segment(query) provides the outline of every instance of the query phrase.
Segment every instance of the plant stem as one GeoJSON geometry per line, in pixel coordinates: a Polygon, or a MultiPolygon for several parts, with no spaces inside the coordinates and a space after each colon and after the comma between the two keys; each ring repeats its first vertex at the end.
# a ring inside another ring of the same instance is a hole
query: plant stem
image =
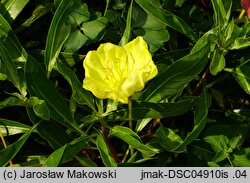
{"type": "MultiPolygon", "coordinates": [[[[131,101],[129,98],[128,103],[129,117],[128,115],[129,119],[129,127],[132,131],[133,129],[133,125],[132,118],[133,120],[132,113],[132,100],[131,101]]],[[[131,157],[134,153],[134,148],[130,146],[129,147],[131,153],[131,157]]]]}
{"type": "Polygon", "coordinates": [[[193,94],[196,96],[200,95],[200,93],[202,89],[201,89],[203,85],[202,85],[205,80],[210,76],[210,72],[208,67],[205,72],[203,74],[201,78],[197,84],[194,90],[193,89],[193,94]]]}
{"type": "Polygon", "coordinates": [[[104,15],[105,17],[110,3],[110,0],[106,0],[106,5],[104,13],[104,15]]]}
{"type": "Polygon", "coordinates": [[[106,129],[103,125],[101,128],[102,130],[102,134],[108,145],[113,158],[114,158],[114,159],[116,163],[120,163],[121,161],[119,158],[117,153],[113,145],[111,144],[109,136],[108,137],[106,129]]]}
{"type": "Polygon", "coordinates": [[[130,150],[129,148],[128,148],[122,160],[122,162],[123,164],[126,160],[129,154],[130,150]]]}
{"type": "Polygon", "coordinates": [[[128,115],[129,121],[129,127],[132,131],[133,128],[133,124],[132,119],[133,119],[132,114],[132,100],[129,100],[128,103],[129,117],[128,115]]]}
{"type": "Polygon", "coordinates": [[[236,24],[238,24],[240,20],[241,20],[244,15],[246,11],[243,9],[240,14],[236,21],[236,24]]]}
{"type": "Polygon", "coordinates": [[[227,73],[223,75],[214,81],[206,85],[206,87],[207,89],[212,87],[217,84],[222,82],[230,76],[230,75],[231,74],[227,73]]]}

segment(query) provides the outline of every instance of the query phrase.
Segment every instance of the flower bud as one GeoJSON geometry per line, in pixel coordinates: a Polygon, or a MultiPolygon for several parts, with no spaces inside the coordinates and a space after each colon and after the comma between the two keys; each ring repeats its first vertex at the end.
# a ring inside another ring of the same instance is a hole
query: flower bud
{"type": "Polygon", "coordinates": [[[249,20],[250,18],[250,0],[241,0],[241,3],[243,7],[247,14],[249,20]]]}

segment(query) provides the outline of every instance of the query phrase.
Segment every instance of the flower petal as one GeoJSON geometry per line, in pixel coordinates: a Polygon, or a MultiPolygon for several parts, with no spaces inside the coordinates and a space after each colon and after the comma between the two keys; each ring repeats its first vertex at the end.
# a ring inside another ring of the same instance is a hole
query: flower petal
{"type": "Polygon", "coordinates": [[[105,81],[106,73],[106,71],[102,65],[100,61],[100,57],[97,51],[90,51],[92,52],[88,52],[84,61],[85,74],[85,78],[83,82],[83,88],[90,91],[97,97],[102,99],[106,97],[108,92],[113,92],[110,90],[112,90],[109,86],[108,82],[105,81]],[[103,89],[104,87],[105,89],[105,90],[103,89]]]}
{"type": "Polygon", "coordinates": [[[120,101],[124,102],[125,101],[124,97],[118,96],[117,92],[121,81],[121,74],[124,74],[123,71],[126,66],[126,51],[121,47],[114,45],[110,43],[106,43],[100,45],[97,51],[90,51],[86,56],[83,63],[85,70],[85,78],[83,82],[83,88],[92,92],[97,98],[104,99],[109,98],[120,101]],[[120,64],[122,60],[124,63],[120,64]]]}
{"type": "Polygon", "coordinates": [[[158,73],[157,67],[155,65],[152,59],[152,57],[148,49],[148,45],[147,44],[141,36],[138,36],[138,37],[124,46],[124,47],[127,52],[128,58],[128,62],[129,70],[132,70],[137,72],[141,72],[144,83],[145,82],[151,79],[157,75],[158,73]],[[149,74],[144,74],[147,73],[149,74]]]}
{"type": "Polygon", "coordinates": [[[132,96],[136,92],[142,90],[144,87],[146,82],[156,76],[158,72],[157,68],[152,60],[152,57],[148,49],[147,43],[143,39],[142,37],[138,37],[123,47],[119,46],[109,43],[102,44],[98,47],[97,51],[92,51],[88,52],[84,61],[85,74],[85,78],[83,82],[83,87],[88,90],[92,92],[96,97],[103,99],[109,98],[122,103],[128,103],[128,97],[132,96]]]}

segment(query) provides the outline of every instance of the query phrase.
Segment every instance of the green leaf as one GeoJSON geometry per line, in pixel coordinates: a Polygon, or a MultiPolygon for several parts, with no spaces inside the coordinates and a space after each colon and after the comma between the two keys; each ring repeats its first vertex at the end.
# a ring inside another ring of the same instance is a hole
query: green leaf
{"type": "MultiPolygon", "coordinates": [[[[42,138],[47,142],[48,142],[50,146],[54,149],[57,149],[63,146],[63,145],[72,141],[72,138],[66,133],[64,128],[55,122],[53,121],[44,121],[37,127],[37,131],[42,138]]],[[[31,108],[26,108],[27,112],[30,119],[33,124],[37,124],[40,120],[41,119],[37,117],[34,112],[31,108]]]]}
{"type": "Polygon", "coordinates": [[[232,156],[232,162],[234,166],[241,167],[250,167],[250,148],[243,148],[243,149],[236,151],[232,156]]]}
{"type": "MultiPolygon", "coordinates": [[[[76,64],[83,60],[85,56],[85,55],[71,53],[65,52],[60,52],[58,59],[59,60],[66,64],[70,67],[72,67],[76,64]]],[[[44,59],[44,55],[45,51],[44,50],[40,50],[36,49],[37,50],[33,50],[29,52],[30,55],[34,57],[38,60],[40,60],[44,59]]]]}
{"type": "Polygon", "coordinates": [[[141,93],[140,100],[144,101],[153,102],[159,102],[172,96],[183,90],[183,88],[201,72],[205,66],[208,60],[208,53],[209,49],[208,45],[206,46],[205,46],[197,52],[188,55],[182,58],[175,62],[170,66],[159,74],[156,77],[145,90],[141,93]]]}
{"type": "Polygon", "coordinates": [[[45,101],[44,100],[40,100],[40,99],[36,97],[32,97],[27,100],[27,103],[32,106],[34,111],[37,116],[45,120],[49,120],[50,118],[50,111],[47,106],[45,101]]]}
{"type": "Polygon", "coordinates": [[[218,26],[224,25],[223,24],[228,22],[230,17],[231,11],[232,1],[224,0],[213,0],[211,1],[213,6],[214,12],[214,14],[215,24],[218,26]]]}
{"type": "Polygon", "coordinates": [[[70,33],[71,28],[69,24],[67,23],[67,19],[68,15],[70,15],[73,10],[75,6],[75,1],[61,1],[61,2],[56,11],[53,17],[49,30],[46,42],[45,53],[45,64],[47,72],[47,77],[49,77],[52,70],[56,62],[58,56],[64,43],[67,39],[70,33]]]}
{"type": "Polygon", "coordinates": [[[161,22],[167,26],[168,26],[182,33],[194,41],[196,40],[196,37],[193,30],[192,29],[186,22],[177,16],[170,12],[166,10],[164,10],[164,11],[155,6],[150,0],[135,0],[146,12],[152,15],[161,22]]]}
{"type": "MultiPolygon", "coordinates": [[[[196,98],[190,97],[185,97],[176,102],[162,103],[141,102],[137,102],[133,101],[132,108],[132,116],[134,120],[148,118],[162,118],[178,116],[183,114],[190,110],[193,105],[196,98]]],[[[118,110],[113,113],[117,116],[122,120],[128,120],[128,109],[120,109],[122,110],[118,110]]]]}
{"type": "Polygon", "coordinates": [[[82,105],[85,104],[86,104],[94,111],[96,111],[93,97],[90,93],[82,88],[82,84],[81,83],[78,79],[74,72],[62,63],[60,62],[57,63],[57,68],[58,70],[69,83],[71,85],[73,93],[73,96],[76,101],[77,102],[82,105]]]}
{"type": "Polygon", "coordinates": [[[204,132],[204,141],[208,142],[211,146],[215,152],[216,154],[213,159],[213,162],[216,163],[220,162],[227,158],[229,158],[232,153],[235,149],[240,147],[242,145],[243,139],[246,135],[248,130],[247,130],[245,126],[241,125],[217,125],[209,128],[204,132]]]}
{"type": "Polygon", "coordinates": [[[59,60],[65,61],[70,67],[72,67],[77,63],[83,60],[85,56],[86,55],[75,54],[63,52],[61,52],[59,56],[59,60]]]}
{"type": "Polygon", "coordinates": [[[27,54],[25,50],[20,43],[18,39],[14,33],[11,27],[1,14],[0,15],[0,40],[2,44],[6,47],[6,49],[9,53],[9,54],[14,61],[26,62],[27,58],[27,54]]]}
{"type": "Polygon", "coordinates": [[[108,146],[104,138],[102,137],[104,136],[98,135],[96,141],[97,147],[100,153],[101,157],[102,160],[105,166],[110,167],[116,167],[117,165],[115,161],[112,156],[108,146]]]}
{"type": "Polygon", "coordinates": [[[54,4],[52,3],[47,3],[49,4],[42,5],[38,5],[34,10],[32,13],[32,15],[26,20],[25,21],[22,25],[15,30],[16,33],[21,31],[26,28],[31,26],[31,24],[32,24],[40,18],[52,10],[53,7],[54,9],[54,4]]]}
{"type": "Polygon", "coordinates": [[[77,29],[73,29],[70,34],[67,40],[64,45],[64,48],[66,52],[69,52],[73,53],[77,51],[79,49],[89,41],[89,39],[86,35],[82,34],[81,30],[77,29]]]}
{"type": "Polygon", "coordinates": [[[188,151],[189,152],[193,154],[199,159],[203,161],[204,163],[205,164],[213,159],[214,155],[213,149],[212,151],[211,149],[211,145],[206,142],[202,140],[198,140],[198,138],[196,141],[191,144],[190,145],[188,151]]]}
{"type": "Polygon", "coordinates": [[[0,130],[3,136],[13,135],[23,133],[25,133],[31,129],[31,127],[22,123],[16,121],[0,118],[0,130]]]}
{"type": "Polygon", "coordinates": [[[0,166],[2,167],[7,165],[10,160],[14,158],[16,154],[17,154],[28,138],[35,129],[40,123],[35,124],[30,130],[20,137],[17,141],[10,145],[6,148],[0,151],[0,166]]]}
{"type": "Polygon", "coordinates": [[[83,148],[87,146],[87,144],[86,140],[91,137],[87,137],[81,136],[83,137],[80,137],[67,144],[66,144],[52,153],[47,159],[43,166],[46,167],[54,167],[58,166],[66,161],[71,159],[79,153],[83,148]]]}
{"type": "Polygon", "coordinates": [[[0,5],[1,6],[3,6],[0,10],[0,12],[10,24],[12,23],[21,12],[26,5],[29,1],[30,0],[2,0],[1,3],[3,5],[0,5]]]}
{"type": "Polygon", "coordinates": [[[134,1],[132,0],[131,1],[130,5],[129,7],[127,16],[126,21],[126,25],[123,35],[119,44],[122,46],[126,45],[129,42],[131,34],[131,23],[132,19],[133,5],[134,1]]]}
{"type": "Polygon", "coordinates": [[[209,167],[220,167],[218,164],[212,161],[211,161],[207,163],[209,167]]]}
{"type": "Polygon", "coordinates": [[[229,153],[223,150],[222,150],[218,152],[217,152],[213,158],[212,162],[214,163],[218,163],[228,158],[229,158],[229,153]]]}
{"type": "Polygon", "coordinates": [[[72,13],[71,12],[70,19],[72,18],[74,22],[78,25],[79,25],[84,22],[87,22],[89,20],[90,16],[90,12],[88,11],[88,7],[86,3],[82,4],[82,1],[76,0],[77,5],[76,6],[76,7],[72,13]]]}
{"type": "Polygon", "coordinates": [[[250,46],[250,37],[240,37],[236,38],[234,42],[231,44],[229,48],[232,50],[237,50],[246,48],[250,46]]]}
{"type": "Polygon", "coordinates": [[[214,28],[210,30],[203,35],[196,43],[192,49],[190,53],[191,53],[191,54],[199,51],[203,48],[208,45],[210,46],[210,51],[211,53],[214,49],[217,44],[218,46],[219,39],[217,35],[217,30],[218,29],[214,28]]]}
{"type": "Polygon", "coordinates": [[[102,35],[102,33],[104,30],[108,21],[107,20],[105,17],[98,17],[96,20],[90,21],[82,24],[81,30],[83,31],[84,35],[85,35],[92,40],[99,40],[102,35]]]}
{"type": "Polygon", "coordinates": [[[52,119],[53,119],[59,123],[69,128],[74,130],[80,134],[84,134],[84,132],[82,131],[74,120],[71,114],[69,107],[65,101],[58,92],[53,84],[50,80],[48,80],[44,72],[38,62],[34,58],[30,57],[29,57],[27,61],[25,71],[27,82],[28,89],[32,96],[35,96],[42,100],[46,101],[48,107],[50,111],[50,115],[52,119]]]}
{"type": "Polygon", "coordinates": [[[2,109],[6,107],[17,106],[26,106],[26,102],[23,100],[19,98],[14,97],[10,97],[4,100],[5,101],[0,101],[0,109],[2,109]]]}
{"type": "MultiPolygon", "coordinates": [[[[174,152],[172,151],[177,148],[177,147],[183,143],[183,141],[180,137],[179,135],[178,135],[172,130],[168,128],[162,127],[160,127],[155,133],[157,140],[164,149],[170,152],[174,152]]],[[[178,149],[179,152],[183,152],[186,151],[186,147],[182,145],[183,149],[178,149]]],[[[173,151],[176,152],[178,151],[173,151]]]]}
{"type": "Polygon", "coordinates": [[[1,70],[5,70],[4,71],[7,76],[7,79],[13,83],[14,85],[19,91],[22,95],[24,97],[25,97],[27,92],[26,91],[26,83],[21,81],[20,77],[19,76],[18,71],[15,64],[12,59],[11,56],[11,52],[9,52],[5,46],[0,42],[0,55],[3,61],[3,66],[1,66],[1,70]]]}
{"type": "Polygon", "coordinates": [[[152,52],[152,53],[156,51],[160,48],[164,46],[164,42],[167,42],[169,40],[170,36],[169,32],[165,28],[158,30],[145,29],[139,28],[140,29],[133,30],[133,33],[138,36],[143,36],[143,37],[147,43],[148,43],[150,52],[152,52]]]}
{"type": "Polygon", "coordinates": [[[245,91],[246,93],[250,94],[250,61],[246,61],[246,62],[239,66],[233,69],[225,68],[225,71],[231,72],[233,76],[235,79],[245,91]]]}
{"type": "Polygon", "coordinates": [[[225,68],[225,60],[224,56],[221,52],[220,50],[216,49],[213,52],[212,60],[211,60],[209,69],[210,69],[211,74],[216,75],[220,72],[225,68]]]}
{"type": "Polygon", "coordinates": [[[158,150],[151,147],[142,143],[139,136],[134,132],[130,129],[126,127],[118,126],[116,126],[112,128],[110,134],[111,137],[114,136],[121,139],[134,148],[140,151],[145,158],[151,157],[157,153],[158,153],[158,150]]]}
{"type": "Polygon", "coordinates": [[[227,25],[225,28],[225,30],[223,32],[224,35],[222,39],[223,41],[222,46],[227,49],[235,40],[236,39],[238,38],[243,31],[242,32],[242,28],[240,28],[236,25],[235,24],[235,20],[231,20],[227,25]]]}
{"type": "Polygon", "coordinates": [[[218,153],[222,151],[226,151],[228,147],[227,145],[229,144],[229,140],[228,137],[223,134],[222,135],[218,135],[214,136],[216,135],[207,136],[203,139],[210,144],[211,144],[212,147],[215,152],[218,153]]]}
{"type": "Polygon", "coordinates": [[[0,73],[0,80],[3,81],[7,79],[7,75],[2,73],[0,73]]]}
{"type": "Polygon", "coordinates": [[[97,164],[93,161],[86,157],[81,156],[77,156],[75,157],[83,166],[88,167],[97,167],[97,164]]]}
{"type": "Polygon", "coordinates": [[[236,137],[240,136],[241,138],[245,138],[248,132],[248,127],[247,129],[245,125],[233,124],[226,124],[222,125],[214,125],[211,127],[206,129],[203,135],[205,139],[206,138],[211,136],[213,138],[217,138],[217,135],[219,139],[214,141],[216,142],[220,141],[220,138],[223,141],[229,142],[231,141],[225,140],[225,137],[222,138],[221,135],[227,137],[227,139],[233,139],[236,137]],[[222,129],[224,130],[221,130],[222,129]]]}
{"type": "Polygon", "coordinates": [[[138,5],[134,4],[133,9],[133,20],[132,27],[133,35],[138,36],[143,36],[143,37],[147,43],[148,43],[150,52],[154,52],[163,46],[165,42],[169,40],[170,36],[169,33],[166,28],[166,25],[161,22],[153,16],[152,15],[147,13],[138,5]]]}
{"type": "Polygon", "coordinates": [[[187,136],[184,140],[178,147],[174,149],[174,151],[178,151],[181,150],[196,139],[202,131],[204,128],[207,122],[208,118],[208,114],[209,108],[211,104],[211,95],[204,90],[201,95],[195,108],[194,117],[194,126],[192,130],[187,136]]]}

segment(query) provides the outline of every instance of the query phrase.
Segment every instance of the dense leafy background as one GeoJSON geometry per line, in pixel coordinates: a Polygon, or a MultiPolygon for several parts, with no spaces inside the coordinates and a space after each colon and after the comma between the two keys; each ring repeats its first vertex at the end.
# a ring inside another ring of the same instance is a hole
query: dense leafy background
{"type": "Polygon", "coordinates": [[[132,1],[118,0],[76,0],[72,1],[64,0],[1,0],[0,5],[0,130],[8,145],[6,149],[0,142],[0,166],[8,166],[11,159],[15,166],[250,166],[250,102],[249,98],[250,90],[250,23],[246,16],[239,20],[238,17],[242,8],[239,0],[213,0],[209,1],[179,0],[136,0],[132,1]],[[129,111],[127,105],[118,104],[109,100],[100,100],[81,87],[84,74],[82,62],[86,53],[97,48],[100,43],[107,42],[124,44],[139,35],[144,37],[160,73],[142,91],[132,98],[132,127],[129,123],[129,111]]]}

